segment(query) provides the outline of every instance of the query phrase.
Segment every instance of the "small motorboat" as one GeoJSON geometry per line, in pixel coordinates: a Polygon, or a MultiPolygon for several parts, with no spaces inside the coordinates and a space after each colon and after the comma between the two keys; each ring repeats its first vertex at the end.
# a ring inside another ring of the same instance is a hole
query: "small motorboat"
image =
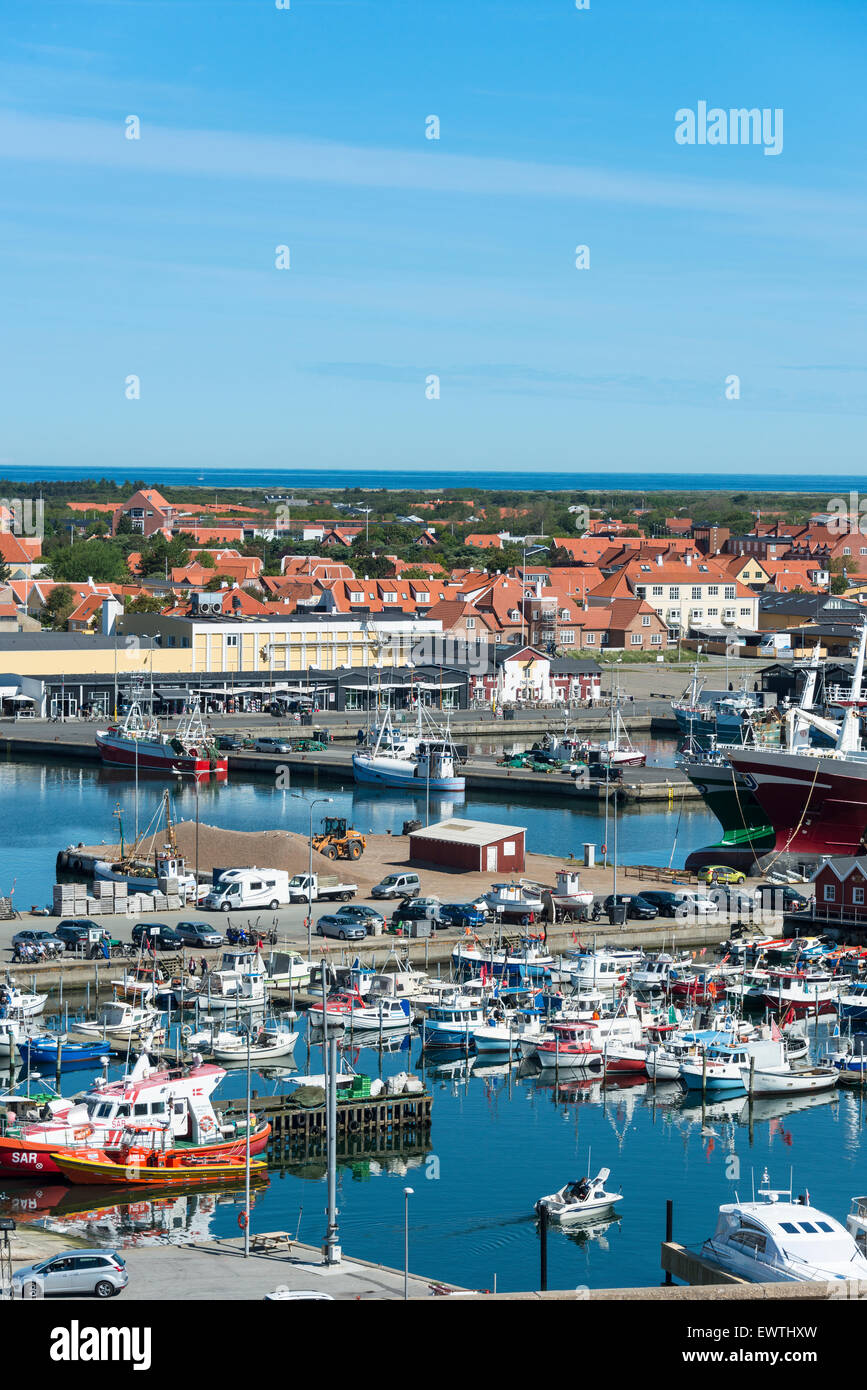
{"type": "Polygon", "coordinates": [[[540,1214],[543,1207],[547,1209],[548,1219],[565,1225],[604,1219],[623,1199],[623,1194],[607,1191],[604,1186],[610,1175],[609,1168],[602,1168],[594,1179],[586,1177],[566,1184],[557,1192],[541,1198],[535,1204],[535,1213],[540,1214]]]}
{"type": "MultiPolygon", "coordinates": [[[[292,1053],[299,1036],[298,1032],[293,1032],[280,1026],[268,1027],[262,1026],[250,1041],[249,1056],[251,1063],[266,1062],[287,1056],[292,1053]]],[[[246,1063],[248,1056],[247,1038],[239,1034],[221,1033],[212,1046],[212,1051],[215,1061],[222,1063],[246,1063]]]]}
{"type": "Polygon", "coordinates": [[[602,1046],[594,1023],[558,1022],[552,1025],[550,1032],[545,1034],[535,1046],[532,1054],[542,1070],[572,1071],[577,1070],[603,1070],[602,1046]]]}
{"type": "Polygon", "coordinates": [[[63,1037],[51,1035],[37,1035],[19,1042],[17,1046],[22,1059],[29,1068],[40,1067],[56,1069],[59,1060],[61,1069],[71,1069],[76,1067],[87,1066],[110,1055],[110,1048],[103,1042],[72,1042],[63,1037]]]}
{"type": "Polygon", "coordinates": [[[786,1066],[766,1069],[755,1068],[751,1077],[749,1066],[741,1068],[746,1088],[755,1096],[765,1096],[781,1094],[802,1094],[830,1089],[837,1085],[841,1075],[834,1066],[820,1066],[797,1069],[786,1066]]]}

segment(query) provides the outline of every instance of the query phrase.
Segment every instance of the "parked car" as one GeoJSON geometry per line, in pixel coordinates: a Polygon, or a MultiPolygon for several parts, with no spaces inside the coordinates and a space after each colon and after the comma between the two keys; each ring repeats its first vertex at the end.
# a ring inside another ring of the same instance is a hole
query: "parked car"
{"type": "Polygon", "coordinates": [[[184,944],[176,929],[168,924],[156,922],[136,923],[131,932],[132,940],[137,944],[141,943],[143,939],[149,944],[154,944],[157,949],[165,950],[178,948],[184,944]]]}
{"type": "Polygon", "coordinates": [[[441,911],[442,905],[437,898],[405,898],[394,910],[391,917],[391,924],[396,925],[405,921],[431,920],[437,926],[441,925],[441,911]]]}
{"type": "Polygon", "coordinates": [[[214,927],[204,922],[190,921],[182,921],[177,923],[175,930],[179,940],[188,946],[211,947],[220,947],[223,943],[223,937],[214,927]]]}
{"type": "Polygon", "coordinates": [[[781,885],[766,883],[760,883],[755,890],[755,898],[762,908],[769,910],[781,910],[785,912],[796,912],[809,910],[812,899],[789,884],[781,885]]]}
{"type": "Polygon", "coordinates": [[[678,893],[679,905],[676,916],[682,918],[708,916],[719,911],[719,904],[714,898],[706,894],[690,890],[682,890],[678,893]]]}
{"type": "Polygon", "coordinates": [[[667,890],[643,890],[640,896],[657,909],[658,916],[675,917],[681,902],[680,898],[675,892],[667,890]]]}
{"type": "Polygon", "coordinates": [[[258,752],[277,754],[286,754],[290,752],[291,748],[290,744],[281,739],[269,737],[257,737],[254,741],[253,748],[258,752]]]}
{"type": "Polygon", "coordinates": [[[479,909],[472,903],[451,903],[441,905],[440,912],[440,924],[444,927],[454,927],[460,930],[482,926],[487,922],[487,913],[479,909]]]}
{"type": "Polygon", "coordinates": [[[91,919],[65,919],[56,927],[54,935],[64,943],[67,951],[74,951],[80,946],[86,946],[89,940],[91,931],[99,932],[101,936],[107,935],[104,928],[91,919]]]}
{"type": "Polygon", "coordinates": [[[382,881],[371,889],[371,897],[375,899],[417,897],[420,891],[420,880],[418,874],[407,872],[387,875],[382,881]]]}
{"type": "Polygon", "coordinates": [[[377,925],[384,930],[385,926],[385,918],[383,914],[368,906],[356,904],[350,904],[339,908],[333,915],[340,918],[365,926],[369,932],[377,925]]]}
{"type": "Polygon", "coordinates": [[[744,872],[726,865],[709,865],[701,873],[701,880],[707,884],[726,884],[737,885],[745,882],[746,876],[744,872]]]}
{"type": "Polygon", "coordinates": [[[616,906],[626,906],[628,918],[647,920],[654,918],[658,915],[657,908],[640,894],[631,895],[618,893],[616,897],[612,894],[605,898],[603,905],[603,912],[607,914],[612,912],[616,906]]]}
{"type": "Polygon", "coordinates": [[[29,1298],[67,1294],[92,1294],[103,1299],[119,1294],[129,1282],[124,1260],[116,1252],[104,1249],[85,1249],[59,1254],[19,1269],[12,1274],[12,1297],[29,1298]]]}
{"type": "Polygon", "coordinates": [[[241,749],[243,745],[242,741],[234,735],[219,735],[216,740],[216,746],[218,750],[225,751],[232,751],[241,749]]]}
{"type": "Polygon", "coordinates": [[[15,933],[12,937],[12,946],[28,944],[63,949],[65,945],[64,940],[52,932],[44,929],[40,930],[34,929],[24,929],[15,933]]]}
{"type": "Polygon", "coordinates": [[[353,922],[336,914],[327,914],[319,918],[316,927],[316,934],[323,936],[336,937],[342,940],[361,940],[367,937],[367,928],[359,922],[353,922]]]}

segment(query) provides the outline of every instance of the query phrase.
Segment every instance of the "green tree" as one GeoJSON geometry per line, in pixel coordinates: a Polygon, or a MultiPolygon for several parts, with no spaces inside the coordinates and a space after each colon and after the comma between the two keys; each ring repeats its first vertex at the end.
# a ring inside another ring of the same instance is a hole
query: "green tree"
{"type": "Polygon", "coordinates": [[[198,553],[195,558],[200,567],[208,569],[216,569],[216,562],[213,555],[208,550],[203,550],[198,553]]]}
{"type": "Polygon", "coordinates": [[[76,598],[72,589],[68,585],[59,584],[54,587],[47,597],[41,615],[41,619],[44,625],[56,629],[65,629],[69,617],[76,605],[76,598]]]}
{"type": "Polygon", "coordinates": [[[124,597],[124,612],[129,613],[161,613],[166,606],[166,600],[150,594],[138,594],[134,598],[128,595],[124,597]]]}
{"type": "Polygon", "coordinates": [[[130,576],[124,550],[114,542],[97,539],[90,539],[73,545],[60,547],[50,554],[47,563],[50,577],[58,581],[84,582],[89,578],[101,583],[122,582],[130,576]]]}

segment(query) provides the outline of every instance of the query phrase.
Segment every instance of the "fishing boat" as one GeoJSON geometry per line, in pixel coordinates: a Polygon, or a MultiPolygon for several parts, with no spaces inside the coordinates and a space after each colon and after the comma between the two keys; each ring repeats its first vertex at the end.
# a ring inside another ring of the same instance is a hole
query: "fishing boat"
{"type": "Polygon", "coordinates": [[[837,1011],[840,989],[840,980],[829,973],[818,971],[781,971],[770,971],[768,981],[761,1001],[770,1009],[780,1012],[787,1011],[794,1017],[816,1016],[837,1011]]]}
{"type": "Polygon", "coordinates": [[[45,1067],[55,1072],[59,1063],[62,1069],[70,1069],[90,1065],[108,1055],[108,1049],[104,1043],[86,1043],[70,1041],[66,1036],[37,1035],[17,1043],[18,1050],[23,1061],[29,1068],[45,1067]]]}
{"type": "Polygon", "coordinates": [[[554,906],[561,914],[565,912],[579,912],[586,915],[593,909],[594,895],[592,890],[582,887],[580,873],[572,868],[561,868],[556,875],[556,886],[551,895],[554,906]]]}
{"type": "Polygon", "coordinates": [[[603,1046],[593,1022],[562,1021],[552,1024],[549,1033],[535,1043],[530,1054],[543,1070],[556,1069],[560,1071],[588,1070],[599,1071],[603,1070],[603,1046]]]}
{"type": "Polygon", "coordinates": [[[420,700],[417,707],[418,723],[416,737],[412,742],[396,743],[392,734],[389,710],[372,745],[359,748],[353,755],[353,774],[356,782],[408,788],[418,792],[464,792],[466,778],[456,772],[457,754],[447,728],[439,731],[434,725],[429,714],[425,716],[429,727],[425,731],[422,726],[422,704],[420,700]]]}
{"type": "MultiPolygon", "coordinates": [[[[225,1183],[237,1183],[246,1173],[245,1156],[217,1158],[173,1149],[168,1151],[143,1148],[136,1144],[128,1144],[119,1150],[116,1159],[100,1148],[60,1149],[50,1155],[58,1171],[72,1183],[104,1186],[145,1187],[189,1187],[225,1183]]],[[[251,1159],[249,1166],[251,1182],[258,1183],[267,1180],[267,1160],[251,1159]]]]}
{"type": "Polygon", "coordinates": [[[188,871],[183,856],[178,852],[171,812],[170,795],[167,790],[161,798],[151,820],[142,833],[128,846],[125,841],[121,806],[117,805],[114,813],[119,829],[119,856],[115,859],[97,859],[92,866],[94,879],[124,883],[133,890],[153,892],[159,889],[161,880],[175,880],[179,894],[186,899],[196,894],[197,886],[194,874],[188,871]]]}
{"type": "Polygon", "coordinates": [[[603,1048],[603,1066],[606,1074],[647,1074],[647,1045],[613,1037],[605,1041],[603,1048]]]}
{"type": "Polygon", "coordinates": [[[330,1027],[335,1023],[353,1031],[404,1031],[410,1028],[412,1021],[410,1004],[408,998],[395,998],[383,995],[363,995],[355,989],[345,989],[328,996],[324,1003],[318,1002],[309,1007],[308,1016],[311,1024],[321,1028],[325,1022],[330,1027]]]}
{"type": "Polygon", "coordinates": [[[555,963],[554,957],[545,950],[538,937],[522,936],[517,944],[506,947],[488,947],[476,939],[459,942],[453,949],[451,957],[455,971],[470,971],[487,976],[506,977],[529,980],[547,980],[555,963]]]}
{"type": "Polygon", "coordinates": [[[227,776],[227,757],[219,753],[198,709],[192,708],[182,714],[173,734],[162,732],[154,715],[145,715],[138,701],[133,701],[122,724],[96,731],[95,742],[103,762],[111,766],[134,768],[141,772],[157,772],[170,776],[179,770],[205,776],[213,773],[220,777],[227,776]]]}
{"type": "Polygon", "coordinates": [[[461,1047],[471,1050],[474,1031],[485,1024],[485,1013],[481,1003],[456,993],[452,998],[430,1007],[422,1023],[422,1045],[426,1049],[461,1047]]]}
{"type": "Polygon", "coordinates": [[[680,1067],[681,1081],[688,1090],[699,1090],[707,1093],[746,1090],[748,1086],[751,1060],[755,1069],[782,1070],[788,1065],[783,1038],[761,1037],[753,1040],[731,1044],[709,1044],[700,1054],[684,1058],[680,1067]]]}
{"type": "Polygon", "coordinates": [[[265,1009],[267,1002],[266,989],[267,975],[264,959],[258,950],[239,947],[228,947],[223,950],[219,967],[210,971],[204,976],[192,977],[185,983],[176,985],[173,992],[176,1003],[182,1008],[188,1009],[199,1006],[208,1013],[235,1010],[248,1010],[265,1009]]]}
{"type": "Polygon", "coordinates": [[[700,1247],[703,1258],[750,1282],[832,1282],[867,1278],[867,1260],[850,1232],[832,1217],[811,1205],[807,1193],[793,1202],[791,1190],[771,1188],[766,1168],[757,1195],[758,1200],[720,1205],[716,1232],[700,1247]]]}
{"type": "Polygon", "coordinates": [[[544,1206],[550,1220],[563,1224],[572,1224],[603,1219],[623,1200],[623,1194],[606,1191],[605,1184],[610,1176],[609,1168],[602,1168],[594,1179],[584,1178],[566,1184],[556,1192],[538,1200],[534,1208],[538,1216],[544,1206]]]}
{"type": "Polygon", "coordinates": [[[590,988],[608,993],[618,992],[625,987],[632,971],[642,959],[642,953],[638,951],[611,949],[602,949],[592,952],[579,952],[567,958],[570,963],[570,979],[573,987],[577,989],[590,988]]]}
{"type": "Polygon", "coordinates": [[[113,1039],[127,1039],[154,1033],[159,1026],[160,1012],[151,1003],[137,1004],[123,998],[117,993],[112,1001],[104,1005],[95,1019],[81,1022],[76,1025],[76,1032],[97,1036],[109,1037],[113,1039]]]}
{"type": "Polygon", "coordinates": [[[646,762],[646,754],[635,747],[623,721],[619,705],[612,707],[609,739],[600,741],[582,740],[576,746],[574,755],[584,761],[591,767],[595,764],[612,770],[624,767],[635,767],[644,766],[646,762]]]}

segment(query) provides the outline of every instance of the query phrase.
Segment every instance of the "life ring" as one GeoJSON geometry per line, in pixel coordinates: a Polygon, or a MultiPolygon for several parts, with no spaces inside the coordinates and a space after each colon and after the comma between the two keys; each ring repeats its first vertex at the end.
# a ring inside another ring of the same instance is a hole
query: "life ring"
{"type": "Polygon", "coordinates": [[[607,854],[607,845],[603,843],[600,848],[601,848],[601,852],[603,855],[607,854]]]}
{"type": "Polygon", "coordinates": [[[200,1129],[207,1133],[214,1129],[214,1120],[209,1116],[205,1116],[200,1119],[199,1124],[200,1129]]]}
{"type": "Polygon", "coordinates": [[[87,1139],[89,1137],[90,1131],[89,1127],[82,1127],[74,1130],[74,1140],[78,1141],[87,1139]]]}
{"type": "Polygon", "coordinates": [[[241,1230],[245,1230],[248,1224],[248,1218],[246,1212],[241,1212],[238,1216],[238,1225],[241,1230]]]}

